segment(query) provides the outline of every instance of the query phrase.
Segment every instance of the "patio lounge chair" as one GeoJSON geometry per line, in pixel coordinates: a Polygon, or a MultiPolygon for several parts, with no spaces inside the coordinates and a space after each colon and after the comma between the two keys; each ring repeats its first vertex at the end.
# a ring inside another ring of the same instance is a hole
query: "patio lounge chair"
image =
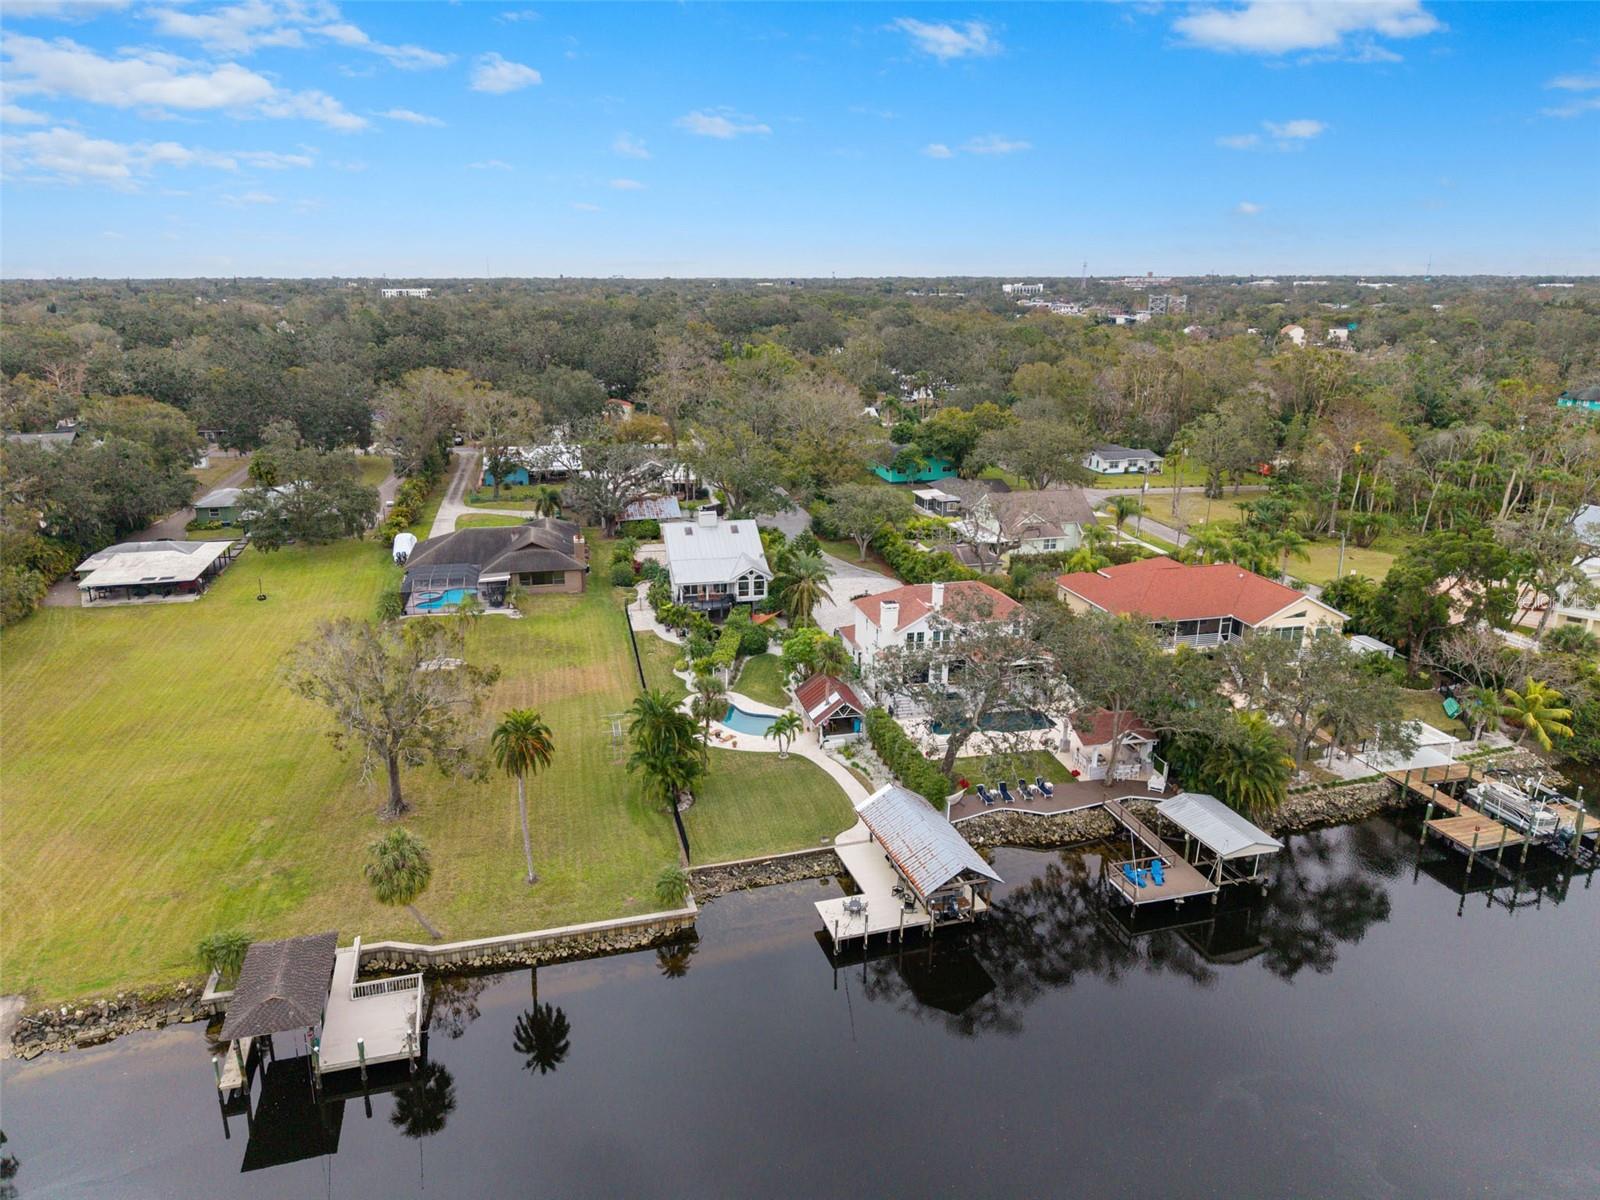
{"type": "Polygon", "coordinates": [[[1024,778],[1019,777],[1018,783],[1020,791],[1025,799],[1034,800],[1039,798],[1040,794],[1037,789],[1024,778]]]}
{"type": "Polygon", "coordinates": [[[1165,880],[1164,875],[1164,864],[1160,859],[1154,859],[1150,866],[1150,872],[1153,882],[1158,886],[1163,885],[1165,880]]]}
{"type": "Polygon", "coordinates": [[[1053,796],[1053,785],[1041,776],[1037,776],[1035,781],[1038,788],[1045,797],[1049,797],[1053,796]]]}
{"type": "Polygon", "coordinates": [[[1003,802],[1007,804],[1014,804],[1016,801],[1005,780],[1002,779],[998,785],[1000,795],[1003,802]]]}
{"type": "Polygon", "coordinates": [[[1144,887],[1141,877],[1142,873],[1137,870],[1130,864],[1125,863],[1120,865],[1120,869],[1127,879],[1134,884],[1135,887],[1144,887]]]}
{"type": "Polygon", "coordinates": [[[977,795],[985,807],[991,806],[996,803],[996,798],[984,785],[979,784],[976,789],[977,795]]]}

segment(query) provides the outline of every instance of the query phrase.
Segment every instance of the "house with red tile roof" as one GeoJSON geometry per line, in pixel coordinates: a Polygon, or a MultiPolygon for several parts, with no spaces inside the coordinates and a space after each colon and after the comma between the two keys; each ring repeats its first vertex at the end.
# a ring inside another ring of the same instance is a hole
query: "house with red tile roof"
{"type": "Polygon", "coordinates": [[[815,730],[822,744],[859,735],[863,729],[863,721],[867,706],[849,683],[830,675],[817,674],[810,677],[792,690],[801,712],[804,728],[808,731],[815,730]]]}
{"type": "Polygon", "coordinates": [[[1160,776],[1154,790],[1159,790],[1165,780],[1165,769],[1154,753],[1158,738],[1147,724],[1136,715],[1128,711],[1115,712],[1101,708],[1073,713],[1067,719],[1064,749],[1075,777],[1090,781],[1104,781],[1109,767],[1117,780],[1148,780],[1153,776],[1160,776]],[[1113,741],[1118,744],[1115,766],[1111,763],[1113,741]]]}
{"type": "Polygon", "coordinates": [[[1346,615],[1304,593],[1255,574],[1233,564],[1184,564],[1162,556],[1093,571],[1066,574],[1057,578],[1057,597],[1075,612],[1101,611],[1147,619],[1169,649],[1181,645],[1208,649],[1241,638],[1252,632],[1266,632],[1298,642],[1309,634],[1341,631],[1346,615]]]}
{"type": "Polygon", "coordinates": [[[1020,609],[1018,602],[979,580],[954,582],[911,585],[854,600],[855,620],[838,630],[861,670],[869,670],[882,650],[899,647],[915,649],[939,645],[958,636],[961,624],[982,620],[1008,620],[1020,609]]]}

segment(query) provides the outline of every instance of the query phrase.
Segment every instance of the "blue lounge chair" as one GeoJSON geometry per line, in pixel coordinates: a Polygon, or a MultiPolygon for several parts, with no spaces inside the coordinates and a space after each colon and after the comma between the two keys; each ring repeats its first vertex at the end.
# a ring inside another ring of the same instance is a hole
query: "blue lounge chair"
{"type": "Polygon", "coordinates": [[[984,785],[978,784],[976,790],[980,799],[985,807],[991,806],[996,803],[996,798],[984,785]]]}
{"type": "Polygon", "coordinates": [[[1007,804],[1015,804],[1015,798],[1004,779],[997,784],[1002,801],[1007,804]]]}
{"type": "Polygon", "coordinates": [[[1019,777],[1018,783],[1020,793],[1025,799],[1032,800],[1039,798],[1039,793],[1035,787],[1027,781],[1025,777],[1019,777]]]}
{"type": "Polygon", "coordinates": [[[1037,776],[1035,781],[1036,785],[1040,791],[1045,797],[1049,797],[1053,796],[1053,785],[1041,776],[1037,776]]]}
{"type": "Polygon", "coordinates": [[[1143,887],[1144,885],[1141,879],[1141,873],[1129,864],[1123,863],[1120,868],[1125,877],[1136,887],[1143,887]]]}
{"type": "Polygon", "coordinates": [[[1153,882],[1158,886],[1164,885],[1164,865],[1161,860],[1157,859],[1152,861],[1150,867],[1150,871],[1153,882]]]}

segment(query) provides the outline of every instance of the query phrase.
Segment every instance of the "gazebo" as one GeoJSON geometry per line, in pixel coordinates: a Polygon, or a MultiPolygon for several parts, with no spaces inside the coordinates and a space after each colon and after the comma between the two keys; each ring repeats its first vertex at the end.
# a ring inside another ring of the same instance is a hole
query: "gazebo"
{"type": "Polygon", "coordinates": [[[1184,858],[1203,872],[1214,886],[1261,881],[1261,859],[1275,854],[1284,848],[1282,843],[1213,796],[1201,793],[1185,792],[1157,803],[1156,811],[1184,834],[1184,858]]]}
{"type": "Polygon", "coordinates": [[[291,1030],[313,1031],[322,1021],[333,974],[337,940],[336,930],[275,941],[253,943],[248,949],[227,1008],[221,1036],[225,1042],[235,1043],[291,1030]]]}

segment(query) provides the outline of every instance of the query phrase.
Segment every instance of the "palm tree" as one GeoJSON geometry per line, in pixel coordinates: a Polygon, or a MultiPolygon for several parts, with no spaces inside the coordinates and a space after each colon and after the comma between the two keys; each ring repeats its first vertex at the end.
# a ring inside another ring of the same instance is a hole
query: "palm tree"
{"type": "Polygon", "coordinates": [[[1219,524],[1203,523],[1191,528],[1186,548],[1198,556],[1199,561],[1210,563],[1224,560],[1229,552],[1232,540],[1229,530],[1219,524]]]}
{"type": "Polygon", "coordinates": [[[1504,703],[1499,708],[1499,715],[1510,724],[1522,727],[1516,743],[1521,745],[1531,731],[1543,750],[1551,751],[1554,737],[1570,738],[1574,734],[1570,724],[1573,714],[1571,708],[1561,707],[1562,693],[1529,676],[1521,693],[1508,687],[1503,690],[1504,703]]]}
{"type": "Polygon", "coordinates": [[[1111,497],[1106,504],[1107,511],[1112,518],[1116,530],[1120,534],[1126,520],[1145,511],[1145,505],[1137,496],[1130,493],[1122,493],[1111,497]]]}
{"type": "Polygon", "coordinates": [[[1484,729],[1491,719],[1499,715],[1500,707],[1500,695],[1493,687],[1474,686],[1467,691],[1462,706],[1471,723],[1473,741],[1481,737],[1484,729]]]}
{"type": "Polygon", "coordinates": [[[703,741],[709,742],[709,725],[714,720],[720,719],[728,713],[727,691],[717,672],[712,670],[702,673],[697,673],[694,682],[693,714],[701,725],[703,741]]]}
{"type": "Polygon", "coordinates": [[[551,485],[545,484],[535,487],[530,498],[530,509],[536,516],[549,517],[558,517],[562,511],[561,494],[559,489],[551,485]]]}
{"type": "Polygon", "coordinates": [[[831,602],[832,598],[828,585],[829,575],[825,564],[818,554],[795,553],[788,557],[783,573],[774,582],[774,593],[785,615],[795,624],[809,624],[815,606],[820,602],[831,602]]]}
{"type": "Polygon", "coordinates": [[[626,764],[629,772],[640,771],[669,811],[676,807],[679,795],[705,773],[708,763],[707,747],[700,739],[696,722],[664,692],[648,691],[635,700],[631,710],[633,717],[629,732],[634,748],[626,764]]]}
{"type": "Polygon", "coordinates": [[[1267,535],[1267,543],[1271,550],[1279,555],[1279,573],[1281,581],[1288,578],[1288,562],[1291,556],[1300,561],[1310,561],[1309,541],[1296,530],[1287,525],[1267,535]]]}
{"type": "Polygon", "coordinates": [[[1252,817],[1271,812],[1283,802],[1294,763],[1284,749],[1279,735],[1263,713],[1251,711],[1238,714],[1233,721],[1234,729],[1217,740],[1204,760],[1204,773],[1229,806],[1252,817]]]}
{"type": "Polygon", "coordinates": [[[680,864],[671,864],[661,870],[656,879],[654,886],[657,901],[669,909],[683,907],[690,893],[691,887],[691,878],[688,871],[680,864]]]}
{"type": "Polygon", "coordinates": [[[663,977],[675,979],[681,978],[688,973],[690,962],[699,945],[698,939],[692,934],[687,938],[658,947],[656,951],[659,971],[663,977]]]}
{"type": "Polygon", "coordinates": [[[433,938],[441,936],[414,906],[414,901],[428,888],[432,870],[429,852],[421,839],[405,828],[395,828],[369,844],[364,874],[379,903],[388,906],[404,906],[433,938]]]}
{"type": "Polygon", "coordinates": [[[787,746],[801,733],[802,723],[800,715],[790,710],[779,715],[763,733],[764,738],[773,738],[778,742],[780,759],[786,759],[788,751],[787,746]]]}
{"type": "Polygon", "coordinates": [[[524,1058],[524,1069],[543,1075],[555,1071],[570,1051],[570,1026],[563,1009],[544,1002],[522,1013],[514,1024],[513,1048],[524,1058]]]}
{"type": "Polygon", "coordinates": [[[530,885],[538,880],[533,864],[527,812],[526,787],[527,776],[549,766],[554,753],[553,734],[536,709],[514,709],[507,711],[490,736],[495,766],[516,779],[518,805],[527,871],[526,882],[530,885]]]}

